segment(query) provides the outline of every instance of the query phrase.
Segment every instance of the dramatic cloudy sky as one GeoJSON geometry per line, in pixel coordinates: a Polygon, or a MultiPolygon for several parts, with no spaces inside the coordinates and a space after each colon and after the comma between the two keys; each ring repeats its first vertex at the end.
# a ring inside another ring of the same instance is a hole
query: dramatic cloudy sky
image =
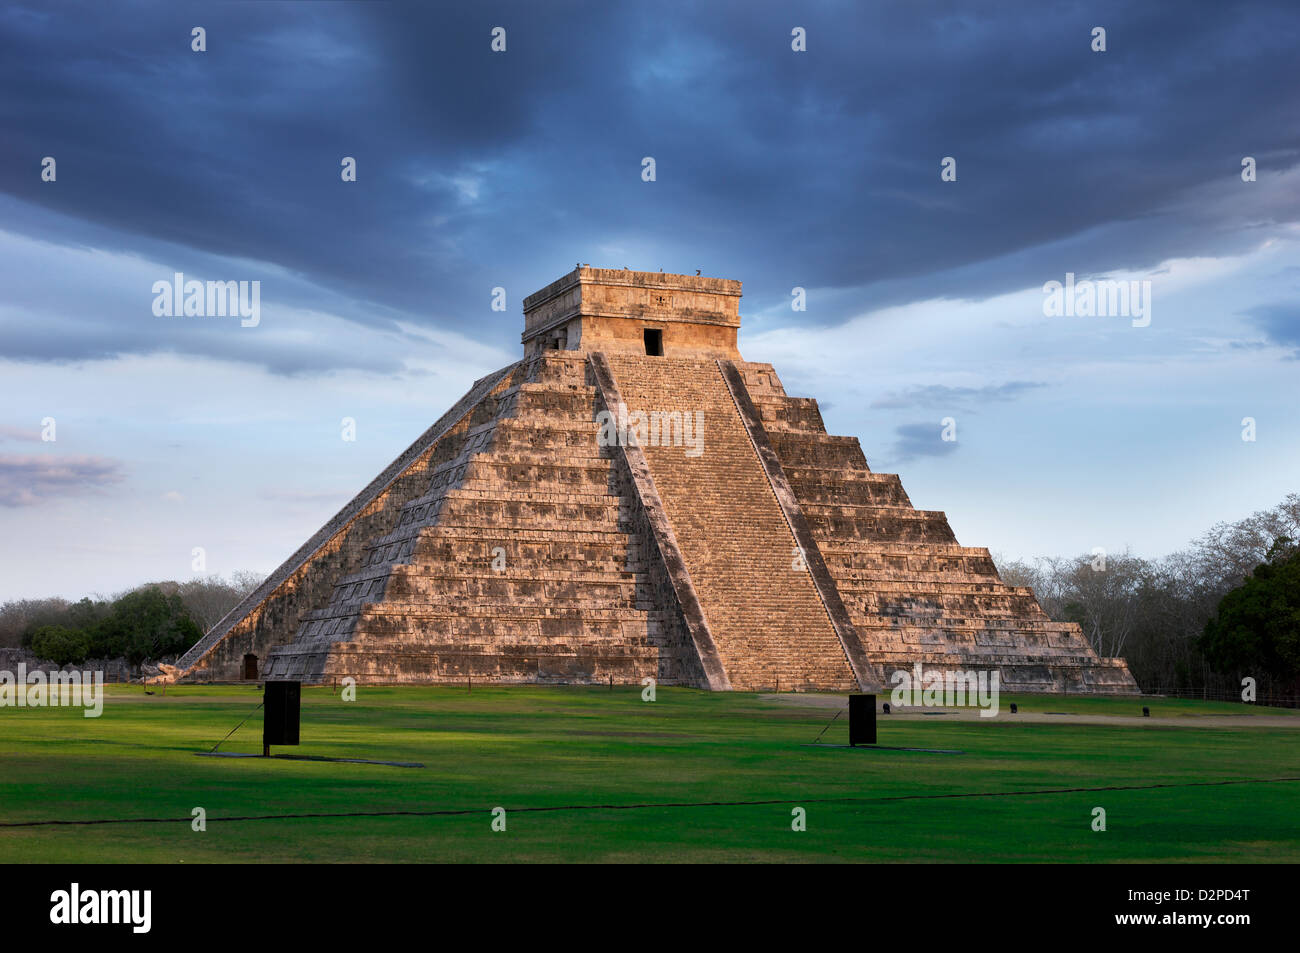
{"type": "Polygon", "coordinates": [[[946,510],[960,540],[1014,556],[1074,554],[1098,546],[1159,556],[1217,522],[1272,505],[1300,484],[1300,9],[1295,3],[685,3],[274,3],[5,2],[0,19],[0,598],[114,591],[147,579],[191,576],[193,547],[207,551],[206,571],[271,570],[482,375],[517,358],[523,297],[581,263],[742,279],[742,353],[775,363],[790,393],[818,396],[831,431],[859,436],[873,469],[900,472],[916,506],[946,510]],[[261,322],[154,316],[152,284],[177,272],[202,280],[261,280],[261,322]],[[1067,274],[1151,281],[1150,326],[1122,317],[1045,317],[1043,285],[1067,274]],[[357,158],[358,182],[341,182],[341,157],[357,158]],[[942,157],[957,158],[957,182],[940,181],[942,157]],[[191,51],[192,27],[206,28],[207,52],[191,51]],[[657,182],[641,181],[642,157],[656,158],[657,182]],[[792,28],[807,29],[807,52],[791,50],[792,28]],[[508,311],[491,310],[493,287],[506,288],[508,311]],[[1106,53],[1091,51],[1093,27],[1106,28],[1106,53]],[[807,311],[791,309],[793,287],[807,288],[807,311]],[[489,49],[495,26],[506,28],[506,52],[489,49]],[[342,418],[357,420],[357,440],[341,440],[342,418]],[[1242,182],[1244,156],[1256,159],[1257,181],[1242,182]],[[56,181],[41,181],[45,156],[56,159],[56,181]],[[956,420],[956,442],[939,439],[946,417],[956,420]],[[1242,440],[1244,417],[1255,418],[1257,440],[1242,440]]]}

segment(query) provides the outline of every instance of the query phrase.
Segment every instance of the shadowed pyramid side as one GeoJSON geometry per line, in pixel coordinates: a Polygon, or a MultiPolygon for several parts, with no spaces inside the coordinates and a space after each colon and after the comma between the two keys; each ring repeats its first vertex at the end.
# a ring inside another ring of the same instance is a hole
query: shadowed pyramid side
{"type": "Polygon", "coordinates": [[[455,454],[470,427],[495,413],[496,398],[520,366],[518,362],[479,379],[461,399],[207,633],[176,662],[177,676],[193,680],[233,681],[243,678],[244,657],[251,654],[259,664],[272,648],[293,641],[301,616],[328,603],[337,580],[360,567],[366,541],[392,527],[405,503],[426,489],[430,471],[442,460],[455,454]]]}
{"type": "Polygon", "coordinates": [[[815,399],[787,397],[771,364],[738,364],[840,595],[871,659],[886,671],[909,670],[916,663],[937,671],[998,670],[1003,689],[1037,692],[1076,691],[1137,694],[1138,688],[1123,659],[1099,658],[1076,624],[1053,622],[1040,607],[1031,589],[1003,584],[987,549],[959,546],[943,512],[915,510],[897,475],[871,472],[856,438],[827,435],[815,399]]]}

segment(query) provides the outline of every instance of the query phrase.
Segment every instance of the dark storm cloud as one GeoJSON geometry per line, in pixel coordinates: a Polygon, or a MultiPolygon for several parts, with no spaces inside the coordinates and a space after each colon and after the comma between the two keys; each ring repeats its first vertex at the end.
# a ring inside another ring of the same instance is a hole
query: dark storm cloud
{"type": "Polygon", "coordinates": [[[122,480],[123,474],[119,463],[105,458],[89,456],[56,457],[48,456],[0,454],[0,506],[11,507],[29,506],[71,495],[99,491],[122,480]]]}
{"type": "MultiPolygon", "coordinates": [[[[404,334],[391,309],[333,297],[291,275],[247,262],[231,262],[181,247],[150,243],[150,258],[174,261],[187,279],[259,282],[259,314],[243,327],[243,317],[160,316],[154,312],[156,282],[173,287],[175,272],[134,255],[109,255],[43,242],[24,242],[0,232],[0,270],[5,293],[0,302],[0,355],[11,359],[56,363],[99,359],[144,352],[171,352],[258,365],[277,373],[313,372],[347,368],[386,373],[401,370],[403,351],[393,343],[404,334]],[[299,310],[287,310],[278,303],[287,299],[301,301],[299,310]],[[362,337],[385,346],[372,349],[357,346],[362,337]]],[[[0,196],[0,215],[19,204],[0,196]]]]}
{"type": "MultiPolygon", "coordinates": [[[[336,297],[329,310],[358,323],[390,327],[395,313],[497,342],[519,333],[519,301],[578,262],[723,275],[746,280],[746,312],[787,302],[792,285],[823,290],[802,320],[829,324],[869,308],[939,295],[977,298],[1076,273],[1148,266],[1172,255],[1226,253],[1262,239],[1269,223],[1300,217],[1300,196],[1268,194],[1270,176],[1300,159],[1298,10],[1286,3],[992,5],[975,18],[968,4],[827,5],[796,13],[779,4],[527,4],[492,5],[316,4],[136,5],[129,15],[90,6],[9,6],[0,16],[0,189],[15,200],[0,227],[45,239],[147,255],[168,249],[268,263],[302,280],[279,302],[304,309],[336,297]],[[1242,154],[1260,158],[1261,181],[1247,188],[1237,177],[1242,154]],[[939,159],[958,157],[958,182],[939,182],[939,159]],[[39,182],[39,159],[57,157],[58,183],[39,182]],[[791,26],[807,27],[808,53],[790,52],[791,26]],[[1109,52],[1089,51],[1092,26],[1107,27],[1109,52]],[[206,26],[208,53],[190,52],[190,28],[206,26]],[[493,286],[507,287],[509,311],[487,310],[493,286]],[[339,159],[357,157],[358,182],[340,182],[339,159]],[[490,52],[490,29],[507,27],[508,52],[490,52]],[[657,160],[658,182],[641,182],[640,159],[657,160]]],[[[29,360],[148,350],[160,342],[111,328],[79,339],[43,322],[1,342],[29,360]]],[[[318,361],[264,361],[274,369],[388,365],[391,361],[322,349],[318,361]]]]}
{"type": "Polygon", "coordinates": [[[301,342],[238,326],[238,319],[152,319],[145,312],[136,329],[92,321],[69,321],[64,327],[78,329],[72,337],[51,337],[38,321],[0,324],[0,353],[10,359],[63,363],[116,357],[138,352],[186,354],[259,366],[272,373],[288,375],[350,369],[390,375],[404,369],[398,348],[391,348],[391,353],[366,353],[329,343],[328,339],[301,342]],[[152,328],[144,326],[152,320],[152,328]]]}
{"type": "Polygon", "coordinates": [[[1258,307],[1247,312],[1267,338],[1273,344],[1296,349],[1296,354],[1300,356],[1300,304],[1291,302],[1258,307]]]}
{"type": "Polygon", "coordinates": [[[935,407],[970,407],[993,401],[1003,401],[1016,399],[1029,391],[1048,386],[1041,382],[1011,381],[1002,384],[979,387],[956,387],[940,385],[920,386],[889,394],[872,402],[871,407],[878,409],[894,409],[918,406],[935,407]]]}
{"type": "Polygon", "coordinates": [[[892,449],[892,460],[898,462],[908,461],[920,457],[931,457],[946,456],[957,449],[957,442],[953,440],[946,441],[942,439],[943,426],[936,423],[913,423],[895,427],[896,441],[892,449]]]}

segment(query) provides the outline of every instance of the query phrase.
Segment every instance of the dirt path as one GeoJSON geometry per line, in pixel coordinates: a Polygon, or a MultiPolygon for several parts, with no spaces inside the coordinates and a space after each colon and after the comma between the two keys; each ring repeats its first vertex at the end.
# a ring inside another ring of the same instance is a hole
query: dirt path
{"type": "MultiPolygon", "coordinates": [[[[1248,711],[1239,714],[1183,714],[1163,716],[1125,716],[1069,712],[1069,699],[1050,699],[1045,701],[1052,711],[1021,711],[1013,716],[1004,704],[996,717],[982,719],[977,708],[918,708],[898,709],[881,719],[944,721],[1016,721],[1032,723],[1081,724],[1162,728],[1287,728],[1300,730],[1300,715],[1258,714],[1248,711]]],[[[760,699],[778,704],[827,710],[847,710],[847,700],[844,696],[784,693],[759,695],[760,699]]],[[[1146,702],[1154,707],[1160,702],[1156,699],[1146,702]]]]}

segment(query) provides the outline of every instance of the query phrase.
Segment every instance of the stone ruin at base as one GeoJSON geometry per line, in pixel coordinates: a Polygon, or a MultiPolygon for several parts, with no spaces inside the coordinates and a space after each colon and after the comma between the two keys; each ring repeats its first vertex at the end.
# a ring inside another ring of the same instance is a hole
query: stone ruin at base
{"type": "Polygon", "coordinates": [[[1137,692],[1124,660],[1098,657],[1077,625],[1050,621],[1029,589],[1004,585],[986,549],[959,546],[943,512],[915,510],[896,475],[871,471],[856,438],[827,434],[815,399],[787,396],[771,364],[744,362],[737,348],[741,286],[736,280],[580,267],[525,300],[524,359],[485,377],[177,663],[183,680],[296,679],[314,683],[352,676],[360,682],[640,683],[648,675],[662,684],[738,690],[882,690],[895,670],[998,671],[1004,691],[1137,692]]]}

